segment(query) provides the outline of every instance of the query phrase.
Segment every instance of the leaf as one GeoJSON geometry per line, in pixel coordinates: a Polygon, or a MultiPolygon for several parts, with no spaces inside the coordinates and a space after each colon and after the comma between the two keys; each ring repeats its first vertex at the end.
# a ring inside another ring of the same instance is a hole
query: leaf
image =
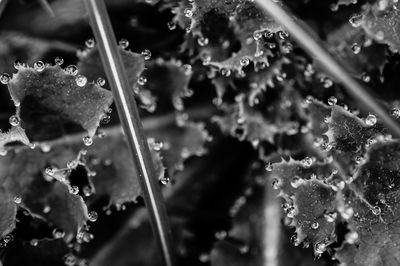
{"type": "Polygon", "coordinates": [[[335,224],[325,218],[326,213],[334,212],[336,207],[335,200],[336,192],[325,182],[334,175],[334,168],[328,163],[323,163],[317,162],[310,164],[305,162],[313,158],[306,158],[301,161],[296,161],[292,159],[278,163],[274,163],[272,171],[269,175],[272,180],[274,188],[280,189],[279,196],[283,197],[286,201],[286,205],[284,205],[284,209],[288,217],[294,220],[289,224],[296,227],[296,238],[294,242],[297,245],[304,241],[315,243],[332,243],[335,239],[334,230],[335,232],[335,224]]]}
{"type": "Polygon", "coordinates": [[[193,37],[198,39],[198,43],[200,44],[203,56],[207,57],[204,64],[214,66],[221,70],[234,70],[239,72],[252,61],[267,65],[269,64],[267,57],[273,55],[263,39],[263,34],[267,32],[275,33],[282,30],[281,26],[277,24],[268,16],[262,11],[256,7],[255,3],[250,1],[236,0],[226,2],[213,0],[214,1],[195,0],[192,5],[180,5],[177,11],[177,15],[174,19],[183,27],[189,25],[193,37]],[[218,32],[224,32],[223,38],[219,35],[215,35],[215,26],[219,27],[218,32]],[[257,31],[261,37],[255,42],[253,35],[257,31]],[[239,50],[233,49],[237,42],[241,45],[239,50]],[[194,13],[189,18],[185,17],[185,13],[194,13]],[[231,53],[226,53],[228,48],[231,53]]]}
{"type": "Polygon", "coordinates": [[[189,85],[192,75],[191,68],[186,69],[184,68],[189,66],[183,66],[182,62],[174,60],[166,61],[160,58],[149,63],[144,75],[147,77],[147,83],[144,87],[157,96],[158,100],[157,106],[161,107],[173,105],[176,110],[181,111],[184,109],[183,99],[192,96],[193,91],[189,89],[189,85]]]}
{"type": "Polygon", "coordinates": [[[69,240],[86,223],[87,217],[87,209],[81,197],[71,194],[67,185],[60,182],[50,182],[46,181],[43,175],[46,167],[50,165],[59,166],[65,165],[67,161],[74,156],[71,150],[63,148],[51,153],[43,153],[37,149],[27,149],[16,152],[10,152],[5,156],[0,158],[0,181],[5,193],[2,196],[9,194],[14,198],[18,198],[22,207],[26,208],[34,215],[42,217],[55,226],[65,231],[69,240]]]}
{"type": "Polygon", "coordinates": [[[103,89],[98,86],[91,83],[86,83],[79,87],[75,79],[81,77],[68,74],[57,65],[55,66],[46,66],[41,70],[38,71],[29,67],[21,66],[8,84],[10,93],[15,105],[17,106],[17,114],[20,118],[22,127],[31,141],[47,139],[58,137],[62,134],[63,126],[67,123],[75,123],[87,131],[90,138],[94,135],[101,119],[112,103],[112,93],[103,89]]]}
{"type": "Polygon", "coordinates": [[[17,208],[15,203],[14,202],[14,198],[7,191],[4,187],[0,187],[0,212],[2,216],[0,220],[0,233],[1,231],[0,238],[1,238],[10,233],[15,227],[15,219],[17,211],[17,208]]]}
{"type": "Polygon", "coordinates": [[[351,232],[355,232],[355,237],[349,237],[342,247],[337,251],[336,256],[339,260],[350,265],[360,266],[362,265],[381,266],[396,265],[400,259],[400,255],[397,247],[400,242],[398,237],[400,225],[399,222],[399,209],[398,205],[400,194],[400,182],[399,184],[400,168],[399,160],[400,154],[400,143],[397,141],[387,141],[381,140],[370,147],[367,152],[367,162],[362,166],[354,177],[354,181],[351,185],[351,190],[345,192],[345,202],[353,207],[354,213],[353,217],[348,221],[351,232]]]}
{"type": "Polygon", "coordinates": [[[362,13],[362,22],[361,26],[369,37],[380,43],[387,44],[394,52],[398,52],[400,47],[400,37],[399,33],[400,27],[400,22],[399,18],[400,14],[400,3],[393,1],[376,1],[372,4],[366,4],[362,13]]]}
{"type": "Polygon", "coordinates": [[[327,38],[327,42],[329,43],[331,48],[342,61],[345,62],[347,68],[351,71],[353,75],[360,77],[365,73],[369,73],[376,69],[382,72],[385,64],[387,63],[387,54],[386,47],[381,44],[367,42],[364,30],[361,28],[355,28],[349,23],[347,23],[335,31],[330,33],[327,38]]]}

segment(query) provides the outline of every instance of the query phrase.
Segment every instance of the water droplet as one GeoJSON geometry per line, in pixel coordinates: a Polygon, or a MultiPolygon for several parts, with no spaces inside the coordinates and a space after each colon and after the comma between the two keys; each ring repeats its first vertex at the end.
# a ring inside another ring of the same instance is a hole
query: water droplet
{"type": "Polygon", "coordinates": [[[353,14],[350,18],[349,20],[350,24],[354,27],[358,27],[361,26],[362,21],[363,17],[362,14],[353,14]]]}
{"type": "Polygon", "coordinates": [[[221,75],[227,77],[229,77],[231,75],[231,71],[230,69],[222,68],[220,70],[221,75]]]}
{"type": "Polygon", "coordinates": [[[138,84],[143,86],[144,85],[146,84],[147,80],[147,78],[143,76],[140,76],[137,80],[138,84]]]}
{"type": "Polygon", "coordinates": [[[298,176],[294,176],[296,177],[293,177],[291,181],[291,185],[293,188],[297,188],[304,183],[304,180],[298,176]]]}
{"type": "Polygon", "coordinates": [[[185,64],[181,67],[183,67],[184,73],[184,74],[188,76],[192,74],[193,70],[192,72],[192,66],[189,64],[185,64]]]}
{"type": "Polygon", "coordinates": [[[61,57],[56,57],[54,60],[55,64],[60,66],[61,65],[64,63],[64,59],[61,57]]]}
{"type": "Polygon", "coordinates": [[[78,75],[75,80],[77,85],[80,87],[84,87],[87,83],[87,79],[86,77],[82,75],[78,75]]]}
{"type": "Polygon", "coordinates": [[[358,240],[359,236],[357,232],[354,231],[347,233],[345,236],[346,241],[350,244],[353,244],[358,240]]]}
{"type": "Polygon", "coordinates": [[[66,255],[65,255],[63,259],[64,259],[64,264],[67,266],[72,266],[76,265],[77,260],[75,256],[72,254],[68,254],[66,255]]]}
{"type": "Polygon", "coordinates": [[[382,31],[378,31],[375,36],[377,40],[382,41],[384,38],[384,32],[382,31]]]}
{"type": "Polygon", "coordinates": [[[70,65],[68,66],[63,70],[66,72],[66,73],[74,76],[77,75],[78,71],[77,67],[74,65],[70,65]]]}
{"type": "Polygon", "coordinates": [[[43,71],[45,67],[45,65],[42,61],[38,61],[34,63],[34,69],[39,72],[43,71]]]}
{"type": "Polygon", "coordinates": [[[90,38],[86,40],[85,43],[86,47],[89,48],[89,49],[94,47],[95,45],[95,40],[92,38],[90,38]]]}
{"type": "Polygon", "coordinates": [[[250,61],[251,60],[247,57],[244,57],[240,59],[240,65],[243,67],[245,67],[249,65],[250,61]]]}
{"type": "Polygon", "coordinates": [[[153,150],[156,151],[161,151],[163,149],[164,143],[161,141],[154,141],[153,144],[153,150]]]}
{"type": "Polygon", "coordinates": [[[312,165],[313,161],[313,159],[309,157],[305,157],[305,158],[301,160],[301,164],[306,168],[308,168],[312,165]]]}
{"type": "Polygon", "coordinates": [[[168,29],[171,30],[175,30],[176,28],[176,23],[175,23],[171,21],[172,22],[168,22],[167,25],[168,29]]]}
{"type": "Polygon", "coordinates": [[[361,75],[361,77],[362,81],[366,83],[370,82],[371,78],[368,74],[364,73],[361,75]]]}
{"type": "Polygon", "coordinates": [[[190,18],[193,16],[193,12],[192,9],[188,8],[187,7],[184,11],[184,13],[185,17],[190,18]]]}
{"type": "Polygon", "coordinates": [[[325,218],[327,222],[331,223],[335,221],[337,217],[337,213],[335,212],[325,212],[324,214],[324,218],[325,218]]]}
{"type": "Polygon", "coordinates": [[[30,241],[30,245],[36,247],[37,246],[39,241],[37,239],[33,239],[30,241]]]}
{"type": "Polygon", "coordinates": [[[152,55],[150,50],[146,49],[142,51],[141,54],[144,58],[145,60],[149,60],[150,59],[152,55]]]}
{"type": "Polygon", "coordinates": [[[57,229],[57,228],[53,230],[52,233],[52,234],[55,239],[60,239],[64,237],[65,236],[65,232],[61,229],[57,229]]]}
{"type": "Polygon", "coordinates": [[[349,207],[344,208],[341,212],[341,216],[343,217],[343,219],[347,220],[351,218],[353,216],[354,212],[353,208],[349,207]]]}
{"type": "Polygon", "coordinates": [[[320,254],[324,253],[326,250],[326,244],[322,242],[318,243],[315,246],[315,253],[320,254]]]}
{"type": "Polygon", "coordinates": [[[268,162],[265,167],[265,170],[269,172],[271,172],[273,169],[273,164],[270,162],[268,162]]]}
{"type": "Polygon", "coordinates": [[[160,178],[160,180],[161,184],[165,185],[169,184],[170,180],[170,178],[169,177],[164,175],[164,176],[160,178]]]}
{"type": "Polygon", "coordinates": [[[278,33],[278,37],[283,40],[289,37],[289,33],[285,31],[279,31],[278,33]]]}
{"type": "Polygon", "coordinates": [[[46,214],[50,212],[51,211],[51,207],[49,205],[45,205],[47,206],[44,206],[43,211],[44,214],[46,214]]]}
{"type": "Polygon", "coordinates": [[[20,123],[20,119],[17,115],[13,115],[9,117],[9,123],[13,126],[18,126],[20,123]]]}
{"type": "Polygon", "coordinates": [[[380,215],[381,213],[381,208],[378,206],[374,206],[372,209],[372,213],[375,215],[380,215]]]}
{"type": "Polygon", "coordinates": [[[93,139],[89,136],[84,136],[86,137],[82,137],[84,138],[82,139],[85,146],[91,146],[93,143],[93,139]]]}
{"type": "Polygon", "coordinates": [[[353,43],[355,44],[352,44],[351,49],[352,50],[354,54],[359,54],[361,50],[361,46],[357,43],[353,43]]]}
{"type": "Polygon", "coordinates": [[[400,116],[400,109],[398,108],[393,108],[391,111],[391,115],[396,119],[398,119],[400,116]]]}
{"type": "Polygon", "coordinates": [[[333,81],[331,79],[327,78],[325,78],[323,82],[323,84],[324,88],[328,88],[332,87],[333,83],[333,81]]]}
{"type": "Polygon", "coordinates": [[[262,38],[262,32],[260,31],[254,31],[253,36],[254,40],[258,41],[259,40],[262,38]]]}
{"type": "Polygon", "coordinates": [[[328,100],[328,104],[331,106],[336,105],[337,102],[337,98],[333,96],[331,96],[328,100]]]}
{"type": "Polygon", "coordinates": [[[264,34],[265,38],[270,39],[274,36],[274,33],[269,31],[266,31],[264,34]]]}
{"type": "Polygon", "coordinates": [[[319,223],[318,222],[314,222],[311,224],[311,228],[314,230],[318,229],[319,227],[319,223]]]}
{"type": "Polygon", "coordinates": [[[273,189],[274,189],[276,190],[280,188],[281,184],[280,185],[280,180],[276,178],[275,177],[272,181],[272,185],[273,189]]]}
{"type": "Polygon", "coordinates": [[[209,254],[203,253],[198,257],[200,258],[198,258],[200,262],[205,263],[210,261],[210,257],[209,254]]]}
{"type": "Polygon", "coordinates": [[[11,79],[10,75],[6,73],[4,73],[0,75],[0,82],[5,85],[9,83],[11,79]]]}
{"type": "Polygon", "coordinates": [[[126,39],[120,39],[118,43],[119,43],[120,46],[124,49],[128,48],[129,44],[129,41],[126,39]]]}
{"type": "Polygon", "coordinates": [[[300,241],[297,235],[298,234],[295,234],[291,236],[290,241],[294,246],[299,246],[301,242],[300,241]]]}
{"type": "Polygon", "coordinates": [[[200,46],[206,46],[209,42],[208,38],[202,37],[202,36],[198,38],[197,41],[200,46]]]}
{"type": "Polygon", "coordinates": [[[77,195],[79,192],[79,187],[77,186],[70,186],[69,188],[69,192],[72,194],[77,195]]]}
{"type": "Polygon", "coordinates": [[[22,202],[22,198],[19,196],[14,196],[14,201],[16,204],[20,204],[22,202]]]}
{"type": "Polygon", "coordinates": [[[82,189],[82,191],[85,197],[88,197],[92,195],[93,193],[93,191],[91,187],[89,186],[84,186],[82,189]]]}
{"type": "Polygon", "coordinates": [[[374,126],[376,124],[377,120],[376,116],[372,114],[369,114],[365,120],[366,125],[370,126],[374,126]]]}
{"type": "Polygon", "coordinates": [[[311,64],[307,64],[307,65],[304,71],[304,75],[307,77],[308,77],[312,76],[315,72],[315,71],[312,65],[311,64]]]}
{"type": "Polygon", "coordinates": [[[100,77],[96,80],[96,84],[99,86],[104,86],[106,82],[105,79],[104,79],[100,77]]]}
{"type": "Polygon", "coordinates": [[[98,218],[98,216],[97,212],[93,211],[91,211],[88,213],[88,217],[89,221],[94,222],[96,222],[98,218]]]}
{"type": "Polygon", "coordinates": [[[215,238],[219,240],[222,240],[226,238],[227,236],[227,232],[225,231],[219,231],[215,233],[215,238]]]}

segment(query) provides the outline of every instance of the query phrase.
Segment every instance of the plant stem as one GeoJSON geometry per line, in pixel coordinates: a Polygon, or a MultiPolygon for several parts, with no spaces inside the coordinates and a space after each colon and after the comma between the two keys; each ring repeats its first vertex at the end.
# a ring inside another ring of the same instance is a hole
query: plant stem
{"type": "Polygon", "coordinates": [[[256,0],[259,6],[263,8],[271,17],[284,26],[303,49],[309,53],[314,59],[318,61],[325,70],[328,73],[343,85],[346,90],[356,99],[360,100],[364,104],[381,119],[383,123],[396,137],[400,137],[400,126],[393,120],[385,109],[381,107],[362,85],[351,77],[344,64],[339,62],[330,54],[316,34],[311,31],[308,26],[298,19],[297,19],[286,9],[282,7],[274,0],[256,0]]]}
{"type": "Polygon", "coordinates": [[[114,95],[115,102],[126,137],[131,154],[138,171],[138,177],[141,187],[155,237],[161,249],[165,264],[166,266],[174,266],[174,251],[171,239],[171,232],[163,198],[161,192],[155,173],[154,167],[146,138],[144,134],[138,110],[126,73],[118,48],[115,37],[107,11],[103,0],[85,0],[85,5],[89,15],[91,26],[97,42],[101,58],[106,74],[109,83],[114,95]]]}

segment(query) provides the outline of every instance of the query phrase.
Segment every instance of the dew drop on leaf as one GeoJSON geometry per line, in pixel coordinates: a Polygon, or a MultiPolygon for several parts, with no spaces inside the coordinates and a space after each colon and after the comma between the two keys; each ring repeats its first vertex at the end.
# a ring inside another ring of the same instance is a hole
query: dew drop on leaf
{"type": "Polygon", "coordinates": [[[362,21],[363,17],[362,14],[354,14],[350,17],[349,21],[352,26],[356,28],[357,27],[361,26],[362,21]]]}
{"type": "Polygon", "coordinates": [[[273,164],[270,162],[268,162],[265,167],[265,170],[269,172],[271,172],[273,169],[273,164]]]}
{"type": "Polygon", "coordinates": [[[322,242],[318,243],[317,243],[315,247],[315,251],[317,254],[321,254],[325,252],[326,250],[326,244],[322,242]]]}
{"type": "Polygon", "coordinates": [[[318,229],[319,227],[319,223],[318,222],[314,222],[311,224],[311,228],[314,230],[318,229]]]}
{"type": "Polygon", "coordinates": [[[176,28],[176,23],[175,23],[171,21],[172,22],[168,22],[167,25],[168,29],[171,30],[175,30],[176,28]]]}
{"type": "Polygon", "coordinates": [[[361,46],[357,43],[353,43],[355,44],[352,44],[351,49],[352,50],[354,54],[359,54],[361,50],[361,46]]]}
{"type": "Polygon", "coordinates": [[[43,208],[43,213],[46,214],[50,212],[51,211],[51,207],[49,205],[45,205],[43,208]]]}
{"type": "Polygon", "coordinates": [[[283,40],[287,38],[288,38],[289,34],[288,32],[284,31],[279,31],[278,33],[278,37],[283,40]]]}
{"type": "Polygon", "coordinates": [[[79,192],[79,187],[77,186],[73,186],[69,187],[69,192],[72,194],[77,195],[79,192]]]}
{"type": "Polygon", "coordinates": [[[305,157],[305,158],[301,160],[301,164],[306,168],[308,168],[312,165],[313,161],[313,159],[309,157],[305,157]]]}
{"type": "Polygon", "coordinates": [[[20,204],[22,202],[22,198],[19,196],[14,196],[14,201],[16,204],[20,204]]]}
{"type": "Polygon", "coordinates": [[[83,142],[85,146],[91,146],[93,144],[93,140],[90,136],[86,136],[82,138],[83,142]]]}
{"type": "Polygon", "coordinates": [[[254,40],[258,41],[259,40],[262,38],[262,32],[260,31],[254,31],[253,36],[254,40]]]}
{"type": "Polygon", "coordinates": [[[244,57],[240,59],[240,65],[243,67],[248,66],[250,62],[250,59],[248,57],[244,57]]]}
{"type": "Polygon", "coordinates": [[[149,60],[151,58],[152,54],[150,50],[146,49],[142,51],[141,54],[144,58],[144,60],[149,60]]]}
{"type": "Polygon", "coordinates": [[[9,123],[13,126],[18,126],[20,122],[20,118],[16,115],[13,115],[9,117],[9,123]]]}
{"type": "Polygon", "coordinates": [[[337,217],[337,213],[335,212],[325,212],[324,215],[325,220],[330,223],[334,222],[335,221],[337,217]]]}
{"type": "Polygon", "coordinates": [[[98,217],[98,216],[97,212],[93,211],[91,211],[88,213],[88,217],[89,221],[93,222],[97,221],[98,217]]]}
{"type": "Polygon", "coordinates": [[[184,13],[185,17],[190,18],[193,16],[193,12],[190,8],[186,8],[184,11],[184,13]]]}
{"type": "Polygon", "coordinates": [[[37,239],[33,239],[30,241],[30,245],[34,247],[36,247],[37,246],[39,241],[37,239]]]}
{"type": "Polygon", "coordinates": [[[66,73],[74,76],[77,75],[78,71],[77,67],[74,65],[70,65],[66,67],[65,70],[66,73]]]}
{"type": "Polygon", "coordinates": [[[34,63],[34,69],[39,72],[43,71],[45,67],[45,65],[42,61],[38,61],[34,63]]]}
{"type": "Polygon", "coordinates": [[[60,66],[61,65],[64,63],[64,59],[61,57],[56,57],[54,60],[55,64],[60,66]]]}
{"type": "Polygon", "coordinates": [[[357,232],[354,231],[347,233],[345,236],[346,241],[350,244],[353,244],[358,240],[359,236],[357,232]]]}
{"type": "Polygon", "coordinates": [[[193,70],[192,71],[192,66],[189,64],[185,64],[182,66],[185,74],[186,75],[188,76],[192,74],[193,70]]]}
{"type": "Polygon", "coordinates": [[[202,36],[198,38],[197,41],[200,46],[206,46],[209,42],[208,38],[202,37],[202,36]]]}
{"type": "Polygon", "coordinates": [[[278,189],[279,189],[281,185],[279,179],[275,178],[272,180],[272,185],[273,189],[277,190],[278,189]]]}
{"type": "Polygon", "coordinates": [[[104,79],[100,77],[96,80],[96,84],[100,86],[104,86],[106,82],[105,79],[104,79]]]}
{"type": "Polygon", "coordinates": [[[68,254],[64,256],[64,264],[67,266],[72,266],[76,265],[77,260],[75,256],[72,254],[68,254]]]}
{"type": "Polygon", "coordinates": [[[372,209],[372,213],[375,215],[380,215],[381,213],[381,208],[378,206],[374,206],[372,209]]]}
{"type": "Polygon", "coordinates": [[[331,106],[336,105],[337,102],[337,98],[333,96],[331,96],[328,100],[328,104],[331,106]]]}
{"type": "Polygon", "coordinates": [[[56,239],[60,239],[64,237],[65,236],[65,232],[61,229],[55,228],[52,232],[53,237],[56,239]]]}
{"type": "Polygon", "coordinates": [[[6,73],[4,73],[0,75],[0,82],[5,85],[8,84],[11,79],[10,75],[6,73]]]}
{"type": "Polygon", "coordinates": [[[369,126],[374,126],[376,124],[377,120],[376,116],[372,114],[369,114],[365,120],[365,123],[369,126]]]}
{"type": "Polygon", "coordinates": [[[143,86],[144,85],[147,83],[147,78],[143,76],[140,76],[137,80],[138,84],[143,86]]]}
{"type": "Polygon", "coordinates": [[[171,179],[167,176],[164,176],[160,178],[160,183],[164,185],[165,185],[169,184],[170,180],[171,179]]]}
{"type": "Polygon", "coordinates": [[[118,43],[123,49],[124,49],[128,48],[129,44],[129,41],[126,39],[120,39],[118,43]]]}
{"type": "Polygon", "coordinates": [[[294,188],[298,188],[302,183],[303,185],[304,180],[298,176],[294,176],[296,177],[293,177],[291,181],[291,186],[294,188]]]}
{"type": "Polygon", "coordinates": [[[80,87],[84,87],[87,83],[87,79],[86,77],[82,75],[78,75],[75,80],[77,85],[80,87]]]}
{"type": "Polygon", "coordinates": [[[300,241],[297,235],[298,234],[295,234],[291,236],[290,241],[294,246],[299,246],[301,242],[300,241]]]}
{"type": "Polygon", "coordinates": [[[391,115],[396,119],[398,119],[400,116],[400,109],[398,108],[393,108],[391,111],[391,115]]]}
{"type": "Polygon", "coordinates": [[[92,38],[90,38],[85,41],[85,46],[90,49],[94,47],[95,45],[95,40],[92,38]]]}

